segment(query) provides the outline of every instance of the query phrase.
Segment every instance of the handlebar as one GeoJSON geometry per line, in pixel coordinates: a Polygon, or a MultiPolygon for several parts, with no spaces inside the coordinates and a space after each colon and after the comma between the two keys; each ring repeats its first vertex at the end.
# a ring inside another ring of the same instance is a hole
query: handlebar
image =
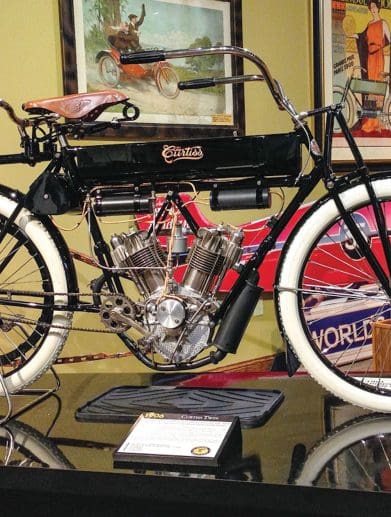
{"type": "Polygon", "coordinates": [[[233,84],[242,83],[248,81],[264,81],[264,77],[260,75],[244,75],[240,76],[217,78],[205,78],[192,80],[182,81],[178,82],[178,88],[181,90],[192,89],[196,89],[214,86],[221,84],[233,84]]]}
{"type": "Polygon", "coordinates": [[[137,64],[150,63],[162,61],[166,61],[166,53],[168,52],[163,51],[159,51],[153,50],[155,51],[150,51],[134,52],[130,54],[121,54],[120,58],[121,64],[137,64]]]}
{"type": "Polygon", "coordinates": [[[22,129],[23,128],[28,127],[29,123],[30,122],[26,119],[22,119],[17,116],[14,110],[10,104],[4,100],[0,98],[0,108],[3,108],[7,113],[11,120],[22,129]]]}
{"type": "MultiPolygon", "coordinates": [[[[286,110],[294,119],[298,114],[285,95],[280,84],[272,76],[265,62],[249,50],[234,46],[221,46],[216,47],[160,51],[150,51],[134,52],[120,55],[120,60],[122,64],[134,64],[149,63],[187,57],[195,57],[213,54],[232,55],[248,60],[257,66],[261,73],[261,76],[257,76],[257,80],[261,80],[265,81],[279,109],[286,110]]],[[[207,82],[203,85],[202,80],[196,80],[195,87],[199,88],[207,86],[213,86],[214,84],[207,82]]],[[[231,83],[238,82],[243,82],[243,78],[248,76],[237,77],[229,78],[231,83]]],[[[184,89],[188,89],[192,86],[186,86],[187,82],[183,82],[182,87],[186,84],[184,89]]],[[[213,81],[211,78],[205,81],[213,81]]]]}

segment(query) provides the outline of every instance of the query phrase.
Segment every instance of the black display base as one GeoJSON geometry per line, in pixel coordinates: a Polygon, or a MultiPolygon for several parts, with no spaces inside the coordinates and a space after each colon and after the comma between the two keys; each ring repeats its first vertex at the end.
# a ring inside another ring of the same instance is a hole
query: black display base
{"type": "MultiPolygon", "coordinates": [[[[42,517],[48,515],[106,516],[114,513],[116,517],[160,517],[164,515],[183,515],[190,517],[266,516],[271,517],[390,517],[389,450],[390,434],[389,417],[369,414],[369,419],[357,424],[357,417],[369,412],[330,399],[325,391],[307,375],[297,375],[289,379],[287,375],[254,372],[239,374],[226,373],[187,375],[167,375],[163,382],[191,382],[195,391],[198,386],[224,389],[247,388],[265,390],[279,390],[285,394],[284,405],[260,428],[241,429],[243,440],[242,456],[217,473],[193,474],[192,469],[178,473],[169,467],[155,471],[150,464],[134,469],[113,469],[113,452],[129,432],[130,422],[108,424],[75,422],[75,410],[113,386],[145,386],[157,379],[149,373],[94,373],[61,373],[61,390],[21,416],[21,422],[7,423],[1,434],[0,495],[4,514],[42,517]]],[[[46,386],[49,378],[46,373],[36,387],[46,386]]]]}
{"type": "Polygon", "coordinates": [[[283,401],[284,396],[280,391],[256,389],[228,389],[190,388],[162,386],[149,386],[145,387],[127,386],[121,386],[109,390],[78,409],[75,414],[76,420],[88,422],[107,422],[114,423],[133,422],[141,413],[148,412],[182,413],[196,415],[213,415],[223,417],[239,417],[242,428],[251,428],[263,425],[283,401]]]}

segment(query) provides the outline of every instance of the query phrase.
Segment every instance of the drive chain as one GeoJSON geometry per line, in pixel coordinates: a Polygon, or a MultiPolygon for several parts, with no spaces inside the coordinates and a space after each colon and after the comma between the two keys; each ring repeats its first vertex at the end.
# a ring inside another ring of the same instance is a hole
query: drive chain
{"type": "MultiPolygon", "coordinates": [[[[118,334],[122,330],[108,329],[100,329],[70,325],[66,325],[47,323],[17,315],[14,317],[4,315],[0,313],[0,320],[12,323],[22,323],[38,325],[45,328],[53,328],[62,330],[88,332],[111,334],[118,334]]],[[[133,352],[117,352],[115,353],[100,353],[58,358],[55,364],[68,364],[82,362],[86,362],[105,359],[120,358],[132,356],[133,352]]],[[[8,291],[0,290],[0,296],[0,301],[5,299],[1,295],[6,294],[10,300],[13,295],[26,296],[65,296],[70,297],[74,296],[79,297],[92,297],[94,293],[60,293],[48,292],[26,291],[8,291]]],[[[96,295],[121,297],[127,300],[129,299],[126,295],[108,292],[96,293],[96,295]]]]}

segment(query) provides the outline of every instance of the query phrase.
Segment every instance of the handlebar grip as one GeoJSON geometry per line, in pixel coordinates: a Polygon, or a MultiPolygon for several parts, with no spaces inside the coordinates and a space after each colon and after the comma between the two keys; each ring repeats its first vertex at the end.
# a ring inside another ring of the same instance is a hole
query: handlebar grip
{"type": "Polygon", "coordinates": [[[16,154],[0,156],[0,164],[9,164],[24,163],[28,163],[28,159],[24,153],[19,153],[21,154],[16,154]]]}
{"type": "Polygon", "coordinates": [[[121,64],[136,64],[151,63],[161,61],[166,61],[166,53],[163,51],[145,51],[143,52],[134,52],[126,54],[121,54],[120,59],[121,64]]]}
{"type": "Polygon", "coordinates": [[[197,89],[214,86],[216,85],[215,79],[211,78],[206,78],[204,79],[198,79],[178,82],[178,86],[179,90],[193,89],[197,89]]]}

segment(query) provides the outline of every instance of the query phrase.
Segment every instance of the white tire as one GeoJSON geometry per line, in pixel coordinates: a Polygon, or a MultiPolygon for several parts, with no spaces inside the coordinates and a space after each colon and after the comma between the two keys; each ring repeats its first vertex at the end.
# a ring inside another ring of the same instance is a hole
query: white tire
{"type": "MultiPolygon", "coordinates": [[[[377,481],[371,477],[376,465],[374,456],[369,455],[370,461],[369,465],[364,465],[358,453],[358,448],[372,450],[369,446],[368,442],[377,447],[380,455],[385,455],[384,460],[388,467],[388,459],[387,452],[391,437],[391,420],[387,416],[371,415],[345,424],[331,433],[312,449],[308,455],[298,476],[295,481],[295,485],[314,486],[319,486],[318,480],[329,469],[333,469],[337,464],[340,469],[347,458],[357,467],[357,471],[364,482],[368,483],[368,479],[376,487],[377,481]]],[[[349,482],[349,473],[354,480],[354,474],[351,463],[345,467],[345,473],[348,478],[345,482],[349,482]]],[[[347,489],[352,487],[343,485],[343,476],[340,476],[340,483],[337,488],[347,489]]]]}
{"type": "Polygon", "coordinates": [[[0,456],[2,464],[6,466],[10,464],[22,467],[42,467],[54,469],[73,469],[74,467],[67,459],[62,452],[51,439],[26,424],[13,420],[0,427],[0,456]]]}
{"type": "MultiPolygon", "coordinates": [[[[62,328],[51,328],[50,323],[63,327],[70,327],[70,312],[60,311],[33,309],[0,303],[0,370],[9,393],[17,393],[37,379],[55,362],[66,340],[69,330],[62,328]],[[39,319],[40,325],[29,323],[27,319],[39,319]],[[20,317],[21,324],[11,323],[20,317]]],[[[43,303],[44,297],[29,297],[25,295],[12,294],[12,290],[40,292],[44,291],[58,293],[44,298],[52,297],[48,303],[67,304],[67,282],[63,264],[59,251],[43,224],[24,208],[17,217],[11,229],[0,244],[0,289],[10,291],[13,300],[43,303]]],[[[10,217],[16,205],[14,201],[0,194],[0,228],[3,221],[10,217]]],[[[0,383],[0,395],[4,395],[4,388],[0,383]]],[[[4,293],[0,298],[4,298],[4,293]]]]}
{"type": "MultiPolygon", "coordinates": [[[[364,256],[358,252],[354,241],[341,220],[335,202],[330,199],[318,205],[317,209],[308,214],[289,240],[281,260],[276,291],[276,302],[282,333],[309,374],[329,391],[348,402],[377,411],[391,412],[391,373],[374,368],[370,342],[370,326],[374,320],[390,317],[390,299],[383,290],[364,256]],[[327,326],[327,317],[341,320],[339,327],[327,326]],[[357,336],[349,336],[349,327],[355,331],[357,336]],[[319,330],[322,320],[326,328],[319,330]],[[311,307],[315,299],[317,306],[311,307]]],[[[368,194],[363,184],[345,190],[340,196],[346,209],[350,210],[369,241],[378,259],[382,261],[379,238],[374,227],[373,209],[368,203],[368,194]]],[[[373,187],[385,214],[389,242],[391,223],[391,178],[373,180],[373,187]]]]}

